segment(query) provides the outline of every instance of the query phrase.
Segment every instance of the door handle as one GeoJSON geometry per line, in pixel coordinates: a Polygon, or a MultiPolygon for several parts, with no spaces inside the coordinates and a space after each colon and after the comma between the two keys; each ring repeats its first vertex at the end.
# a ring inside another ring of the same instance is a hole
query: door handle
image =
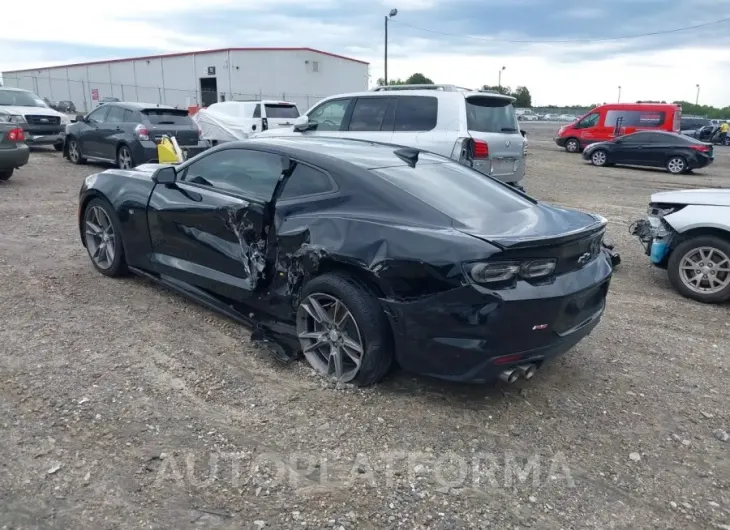
{"type": "Polygon", "coordinates": [[[115,127],[117,128],[114,130],[119,131],[123,130],[121,128],[121,127],[115,127]]]}

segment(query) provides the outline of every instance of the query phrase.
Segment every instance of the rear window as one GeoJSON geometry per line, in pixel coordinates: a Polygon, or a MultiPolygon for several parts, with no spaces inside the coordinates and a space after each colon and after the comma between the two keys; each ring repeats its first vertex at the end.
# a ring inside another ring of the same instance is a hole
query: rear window
{"type": "Polygon", "coordinates": [[[507,213],[532,207],[533,203],[516,192],[476,171],[455,162],[445,163],[417,163],[415,169],[408,166],[400,166],[376,169],[372,171],[441,212],[461,223],[472,226],[480,224],[487,215],[507,213]]]}
{"type": "Polygon", "coordinates": [[[175,109],[146,109],[142,111],[152,125],[192,125],[192,121],[188,114],[188,111],[175,109]]]}
{"type": "Polygon", "coordinates": [[[298,109],[295,105],[285,104],[265,104],[265,109],[267,118],[296,118],[300,116],[298,109]]]}
{"type": "Polygon", "coordinates": [[[471,97],[466,99],[467,124],[467,128],[472,131],[491,133],[514,133],[518,132],[518,125],[514,107],[510,101],[505,99],[485,97],[471,97]]]}

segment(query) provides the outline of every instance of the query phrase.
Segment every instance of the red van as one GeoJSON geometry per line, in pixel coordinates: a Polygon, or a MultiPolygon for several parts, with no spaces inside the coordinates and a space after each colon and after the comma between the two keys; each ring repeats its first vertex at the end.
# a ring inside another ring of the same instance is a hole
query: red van
{"type": "Polygon", "coordinates": [[[565,148],[567,152],[575,153],[579,152],[588,145],[595,142],[608,141],[618,136],[632,133],[641,130],[662,130],[670,132],[680,132],[681,106],[673,104],[653,104],[643,103],[629,104],[617,103],[598,106],[585,115],[574,122],[560,128],[555,139],[557,145],[565,148]]]}

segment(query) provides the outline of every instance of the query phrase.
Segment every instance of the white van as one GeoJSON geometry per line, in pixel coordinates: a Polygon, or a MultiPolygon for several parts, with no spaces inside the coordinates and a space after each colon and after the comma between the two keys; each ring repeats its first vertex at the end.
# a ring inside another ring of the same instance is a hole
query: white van
{"type": "Polygon", "coordinates": [[[215,103],[206,108],[200,110],[192,116],[202,133],[203,139],[211,141],[214,145],[223,142],[245,139],[252,134],[268,130],[292,127],[295,119],[300,116],[298,108],[294,103],[283,101],[265,101],[228,101],[215,103]]]}

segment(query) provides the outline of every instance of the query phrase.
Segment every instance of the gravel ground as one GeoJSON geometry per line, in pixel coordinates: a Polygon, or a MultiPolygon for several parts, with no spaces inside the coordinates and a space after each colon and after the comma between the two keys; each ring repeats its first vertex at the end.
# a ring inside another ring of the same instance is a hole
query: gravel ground
{"type": "Polygon", "coordinates": [[[625,260],[615,275],[604,320],[589,338],[527,382],[495,387],[451,385],[397,373],[372,389],[337,388],[315,376],[303,362],[282,366],[249,342],[248,331],[142,279],[110,280],[94,271],[78,239],[76,196],[83,177],[101,168],[73,166],[51,150],[34,152],[29,165],[0,187],[0,311],[0,529],[375,528],[535,528],[730,529],[730,410],[728,392],[730,326],[727,307],[709,307],[683,299],[672,290],[664,273],[650,267],[638,244],[627,233],[629,221],[644,214],[649,196],[654,190],[729,185],[730,150],[718,149],[717,164],[692,176],[672,177],[663,172],[591,167],[549,142],[555,125],[524,124],[530,135],[528,188],[537,198],[600,213],[609,219],[609,232],[625,260]]]}

